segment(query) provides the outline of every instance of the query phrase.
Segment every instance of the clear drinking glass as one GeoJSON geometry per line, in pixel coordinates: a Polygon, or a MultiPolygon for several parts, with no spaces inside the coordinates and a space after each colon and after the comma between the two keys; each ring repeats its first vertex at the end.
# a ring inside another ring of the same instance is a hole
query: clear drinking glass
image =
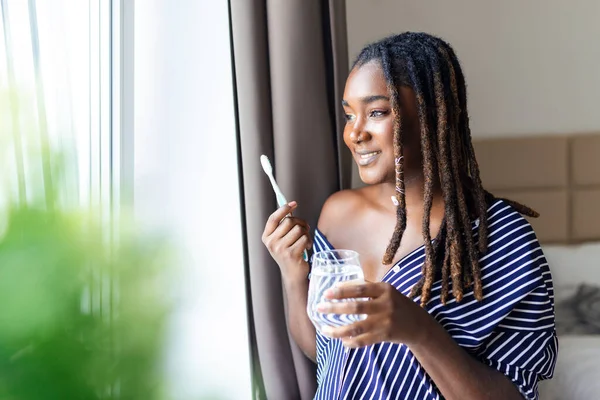
{"type": "Polygon", "coordinates": [[[364,282],[364,275],[360,264],[358,252],[350,250],[329,250],[315,253],[313,257],[311,275],[308,294],[307,309],[308,315],[318,331],[322,333],[322,328],[325,326],[338,327],[350,324],[366,318],[366,315],[360,314],[324,314],[317,311],[317,306],[323,302],[342,302],[362,300],[367,299],[355,299],[329,300],[324,298],[324,292],[335,285],[346,282],[364,282]]]}

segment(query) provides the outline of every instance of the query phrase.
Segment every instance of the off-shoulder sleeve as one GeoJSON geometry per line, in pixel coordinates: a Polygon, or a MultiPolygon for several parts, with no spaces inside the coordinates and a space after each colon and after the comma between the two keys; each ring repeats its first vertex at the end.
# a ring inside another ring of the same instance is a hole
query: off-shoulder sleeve
{"type": "Polygon", "coordinates": [[[489,249],[489,255],[481,259],[484,277],[485,304],[494,304],[498,313],[493,324],[485,328],[490,334],[476,355],[485,363],[506,375],[517,387],[525,399],[538,399],[538,381],[545,379],[550,379],[553,375],[558,348],[558,343],[555,329],[554,296],[551,275],[548,264],[531,226],[522,217],[515,220],[505,232],[514,232],[510,236],[510,241],[495,240],[498,245],[489,249]]]}

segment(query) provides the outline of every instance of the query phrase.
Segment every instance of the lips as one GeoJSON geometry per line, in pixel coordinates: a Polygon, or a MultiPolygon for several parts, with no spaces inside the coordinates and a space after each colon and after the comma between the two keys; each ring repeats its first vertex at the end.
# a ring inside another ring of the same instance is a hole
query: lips
{"type": "Polygon", "coordinates": [[[371,151],[369,152],[356,152],[357,158],[357,163],[361,166],[367,166],[375,161],[381,153],[381,151],[371,151]]]}

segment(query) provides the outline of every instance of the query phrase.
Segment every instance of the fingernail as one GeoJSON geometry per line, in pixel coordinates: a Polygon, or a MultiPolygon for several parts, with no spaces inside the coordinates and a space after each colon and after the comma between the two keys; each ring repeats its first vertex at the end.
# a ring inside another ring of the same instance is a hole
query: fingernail
{"type": "Polygon", "coordinates": [[[327,306],[325,304],[321,303],[317,305],[317,311],[320,312],[324,312],[326,310],[327,306]]]}
{"type": "Polygon", "coordinates": [[[328,289],[324,292],[324,296],[328,298],[330,298],[334,296],[336,292],[336,289],[328,289]]]}
{"type": "Polygon", "coordinates": [[[298,204],[297,203],[296,201],[292,201],[288,203],[288,206],[293,208],[294,207],[298,204]]]}

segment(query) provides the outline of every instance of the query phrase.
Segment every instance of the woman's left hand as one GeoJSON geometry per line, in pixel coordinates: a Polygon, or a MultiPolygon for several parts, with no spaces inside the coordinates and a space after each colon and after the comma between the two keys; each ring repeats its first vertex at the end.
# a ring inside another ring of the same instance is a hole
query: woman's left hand
{"type": "Polygon", "coordinates": [[[323,302],[318,307],[318,311],[323,313],[346,314],[367,314],[366,319],[341,327],[325,327],[323,332],[326,336],[342,339],[344,346],[352,348],[367,346],[375,343],[386,342],[402,343],[408,345],[415,343],[423,338],[423,334],[433,319],[427,312],[416,303],[401,293],[392,285],[382,282],[377,283],[365,282],[366,283],[348,284],[330,289],[325,293],[325,297],[330,300],[339,299],[352,299],[371,298],[365,301],[360,300],[349,302],[323,302]]]}

